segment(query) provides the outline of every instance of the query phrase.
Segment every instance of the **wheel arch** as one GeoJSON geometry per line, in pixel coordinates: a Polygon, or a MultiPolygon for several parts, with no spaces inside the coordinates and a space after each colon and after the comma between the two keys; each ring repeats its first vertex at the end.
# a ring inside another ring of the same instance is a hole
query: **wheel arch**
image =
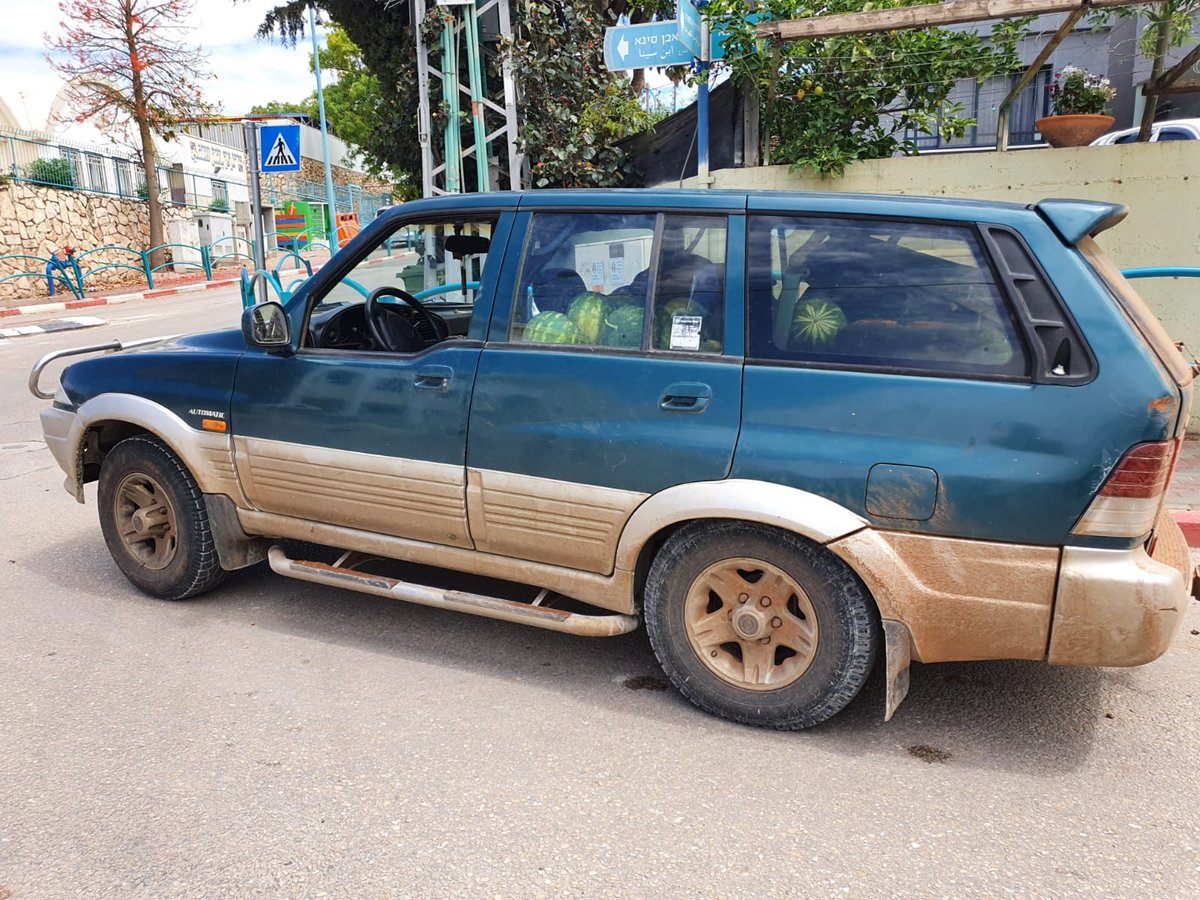
{"type": "Polygon", "coordinates": [[[636,573],[643,572],[653,554],[671,532],[682,525],[705,520],[741,520],[774,527],[797,534],[816,543],[824,545],[867,527],[867,521],[839,504],[814,494],[794,488],[746,479],[730,479],[725,481],[691,483],[668,488],[649,497],[633,512],[622,531],[617,547],[615,564],[617,569],[636,573]]]}
{"type": "Polygon", "coordinates": [[[119,441],[137,434],[149,434],[161,440],[187,468],[204,494],[228,494],[237,504],[245,503],[234,469],[231,440],[228,435],[200,431],[191,427],[172,411],[154,401],[136,395],[111,393],[100,395],[87,401],[78,408],[67,438],[68,458],[74,461],[73,494],[83,503],[83,485],[97,478],[104,458],[119,441]]]}

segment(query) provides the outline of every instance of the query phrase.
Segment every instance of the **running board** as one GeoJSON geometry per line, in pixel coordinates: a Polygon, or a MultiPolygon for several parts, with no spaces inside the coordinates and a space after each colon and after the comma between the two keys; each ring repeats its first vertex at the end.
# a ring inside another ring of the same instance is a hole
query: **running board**
{"type": "Polygon", "coordinates": [[[620,614],[602,615],[584,615],[500,598],[424,586],[382,576],[361,573],[348,568],[311,561],[290,559],[279,546],[272,546],[268,552],[269,563],[273,571],[286,577],[434,607],[449,609],[475,615],[528,625],[548,630],[588,637],[608,637],[627,633],[636,629],[639,623],[638,617],[620,614]]]}

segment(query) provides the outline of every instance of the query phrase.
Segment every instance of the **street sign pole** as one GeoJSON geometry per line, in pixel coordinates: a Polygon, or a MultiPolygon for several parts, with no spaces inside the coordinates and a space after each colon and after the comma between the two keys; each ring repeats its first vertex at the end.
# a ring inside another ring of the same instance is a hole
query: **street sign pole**
{"type": "MultiPolygon", "coordinates": [[[[254,238],[253,247],[254,266],[256,272],[265,271],[265,237],[262,220],[262,208],[260,174],[260,158],[258,144],[258,126],[253,120],[243,120],[243,127],[249,162],[253,229],[254,238]]],[[[258,279],[258,289],[260,303],[267,300],[265,279],[258,279]]]]}
{"type": "Polygon", "coordinates": [[[698,180],[702,188],[710,188],[712,181],[709,172],[709,87],[708,80],[710,67],[711,45],[709,23],[702,17],[700,27],[700,60],[699,64],[701,80],[698,87],[697,104],[697,152],[698,180]]]}
{"type": "Polygon", "coordinates": [[[309,8],[310,29],[313,47],[313,66],[316,78],[316,87],[324,163],[324,174],[328,207],[328,218],[330,231],[327,236],[331,254],[338,251],[338,232],[328,139],[328,135],[316,25],[314,6],[310,3],[309,8]]]}

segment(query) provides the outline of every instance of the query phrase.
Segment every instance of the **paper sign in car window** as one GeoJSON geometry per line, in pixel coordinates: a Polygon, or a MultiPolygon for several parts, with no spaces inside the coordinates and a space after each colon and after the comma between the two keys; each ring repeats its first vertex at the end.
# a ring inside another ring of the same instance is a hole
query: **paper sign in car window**
{"type": "Polygon", "coordinates": [[[670,343],[670,350],[686,350],[695,351],[699,350],[702,321],[702,316],[674,316],[672,320],[670,343]]]}

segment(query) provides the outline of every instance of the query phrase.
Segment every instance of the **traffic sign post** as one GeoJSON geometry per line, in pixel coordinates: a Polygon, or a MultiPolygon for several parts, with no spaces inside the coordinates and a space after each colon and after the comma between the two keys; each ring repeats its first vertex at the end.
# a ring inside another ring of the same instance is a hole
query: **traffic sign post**
{"type": "Polygon", "coordinates": [[[260,171],[266,174],[299,171],[301,167],[300,140],[300,124],[287,124],[285,125],[262,125],[259,136],[259,153],[260,171]]]}

